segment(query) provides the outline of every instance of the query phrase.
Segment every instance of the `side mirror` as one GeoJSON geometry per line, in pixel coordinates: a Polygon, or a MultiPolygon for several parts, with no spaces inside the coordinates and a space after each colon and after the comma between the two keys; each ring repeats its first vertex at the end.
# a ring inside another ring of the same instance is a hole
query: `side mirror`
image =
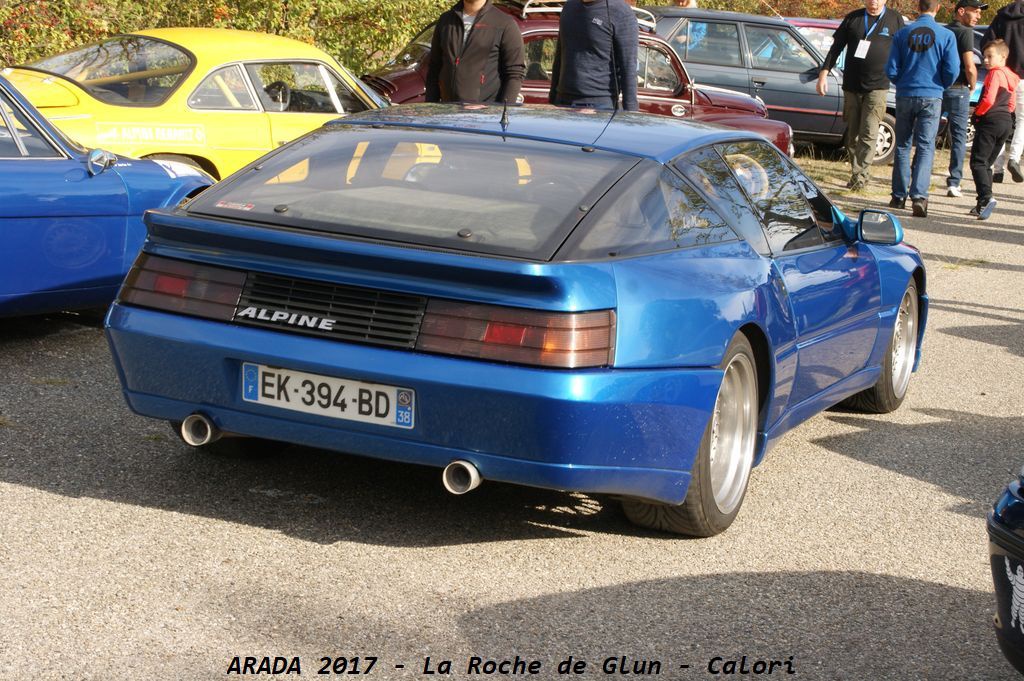
{"type": "Polygon", "coordinates": [[[112,153],[102,149],[93,149],[88,154],[86,164],[90,176],[96,176],[112,166],[117,162],[117,156],[112,153]]]}
{"type": "Polygon", "coordinates": [[[901,243],[904,237],[903,229],[897,217],[887,212],[877,210],[867,209],[860,213],[857,229],[857,238],[861,241],[889,245],[895,245],[901,243]]]}

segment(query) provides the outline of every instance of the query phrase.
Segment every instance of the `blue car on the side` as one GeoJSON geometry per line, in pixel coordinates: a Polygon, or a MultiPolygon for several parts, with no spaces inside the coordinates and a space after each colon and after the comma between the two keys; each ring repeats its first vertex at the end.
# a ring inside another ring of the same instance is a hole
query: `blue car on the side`
{"type": "Polygon", "coordinates": [[[45,119],[4,78],[0,77],[0,317],[108,306],[146,237],[142,216],[145,209],[172,206],[210,185],[213,180],[202,172],[178,163],[120,158],[101,150],[87,151],[68,139],[45,119]]]}
{"type": "Polygon", "coordinates": [[[919,358],[927,307],[924,264],[892,215],[871,209],[849,219],[785,156],[755,133],[634,113],[422,104],[349,116],[278,149],[178,209],[148,212],[149,237],[107,317],[107,333],[127,401],[134,412],[171,422],[187,444],[199,447],[262,447],[274,440],[439,467],[447,490],[461,494],[488,480],[620,496],[630,520],[649,527],[706,537],[726,529],[740,508],[752,468],[787,430],[839,402],[882,413],[899,407],[919,358]]]}

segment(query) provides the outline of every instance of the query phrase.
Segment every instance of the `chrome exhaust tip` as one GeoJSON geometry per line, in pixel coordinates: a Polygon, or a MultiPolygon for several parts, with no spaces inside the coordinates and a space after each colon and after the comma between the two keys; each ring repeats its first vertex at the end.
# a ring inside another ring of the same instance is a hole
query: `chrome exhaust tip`
{"type": "Polygon", "coordinates": [[[197,412],[186,417],[181,424],[180,435],[185,442],[191,446],[196,447],[200,447],[209,444],[218,440],[222,435],[219,429],[204,415],[197,412]]]}
{"type": "Polygon", "coordinates": [[[467,461],[457,460],[448,464],[444,469],[442,475],[442,481],[446,490],[455,495],[461,495],[473,490],[480,485],[483,479],[475,465],[467,461]]]}

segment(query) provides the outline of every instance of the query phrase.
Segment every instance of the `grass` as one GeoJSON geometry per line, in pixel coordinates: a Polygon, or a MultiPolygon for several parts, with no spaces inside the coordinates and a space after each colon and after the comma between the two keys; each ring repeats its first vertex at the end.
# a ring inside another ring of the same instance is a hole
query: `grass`
{"type": "MultiPolygon", "coordinates": [[[[841,201],[847,199],[860,203],[867,202],[887,203],[891,195],[892,165],[875,165],[871,167],[871,180],[867,188],[858,192],[850,191],[846,186],[851,174],[850,166],[842,150],[817,147],[803,147],[797,149],[795,159],[798,164],[829,196],[841,201]]],[[[932,170],[931,193],[945,186],[945,177],[949,162],[949,151],[945,149],[936,149],[932,170]]]]}

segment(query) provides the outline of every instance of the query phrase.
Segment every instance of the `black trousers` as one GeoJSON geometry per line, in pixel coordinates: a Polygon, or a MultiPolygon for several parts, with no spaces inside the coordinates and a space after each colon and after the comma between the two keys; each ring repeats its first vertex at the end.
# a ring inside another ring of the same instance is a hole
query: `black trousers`
{"type": "Polygon", "coordinates": [[[970,167],[976,189],[978,206],[984,206],[992,197],[992,173],[991,168],[998,156],[1012,130],[1013,120],[1012,116],[1008,114],[1004,115],[1000,114],[995,116],[982,116],[976,120],[974,137],[971,152],[970,167]]]}

